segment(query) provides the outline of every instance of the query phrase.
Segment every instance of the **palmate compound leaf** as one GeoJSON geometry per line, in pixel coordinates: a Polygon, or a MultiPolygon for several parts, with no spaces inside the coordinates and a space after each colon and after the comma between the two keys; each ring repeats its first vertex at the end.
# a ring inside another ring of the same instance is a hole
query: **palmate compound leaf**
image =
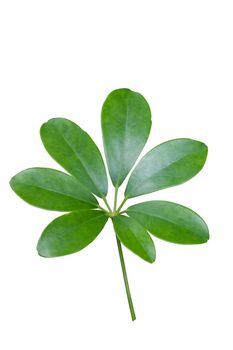
{"type": "Polygon", "coordinates": [[[152,234],[159,238],[170,242],[182,244],[200,244],[208,241],[209,237],[208,227],[202,218],[196,213],[190,209],[181,205],[175,203],[164,201],[148,201],[131,206],[126,211],[128,215],[136,220],[148,230],[152,234]]]}
{"type": "Polygon", "coordinates": [[[67,119],[61,118],[56,118],[48,120],[48,122],[42,125],[40,132],[42,141],[48,153],[68,172],[75,177],[93,193],[100,197],[106,196],[108,187],[107,176],[103,160],[100,152],[96,145],[89,135],[73,122],[67,119]]]}
{"type": "Polygon", "coordinates": [[[40,208],[58,211],[72,211],[76,210],[94,208],[98,206],[98,203],[95,197],[83,186],[79,182],[76,178],[56,170],[47,168],[30,168],[19,173],[11,179],[10,184],[15,193],[24,200],[30,204],[40,208]]]}
{"type": "Polygon", "coordinates": [[[106,199],[108,185],[106,172],[102,157],[97,147],[88,134],[74,123],[66,119],[60,118],[51,119],[41,127],[41,137],[47,152],[73,176],[52,169],[38,168],[28,169],[14,176],[10,183],[13,190],[22,198],[31,204],[46,209],[72,212],[57,218],[46,227],[39,240],[37,247],[39,255],[46,257],[57,257],[77,252],[92,242],[102,230],[109,217],[112,219],[117,239],[117,244],[132,321],[136,319],[120,241],[129,249],[143,259],[151,263],[155,260],[156,254],[153,241],[148,231],[157,237],[175,243],[190,244],[205,243],[209,237],[208,228],[204,221],[193,211],[178,204],[162,201],[154,201],[136,204],[123,211],[129,216],[122,215],[121,209],[128,198],[134,197],[183,183],[197,174],[204,165],[207,154],[207,147],[203,143],[188,139],[179,139],[166,142],[156,147],[146,154],[134,169],[129,179],[125,192],[125,197],[121,205],[116,210],[118,188],[134,165],[146,142],[151,128],[151,115],[149,106],[143,96],[128,89],[119,89],[110,93],[105,102],[102,109],[102,128],[105,152],[112,183],[116,187],[113,212],[106,199]],[[92,193],[102,197],[109,211],[95,209],[101,208],[92,193]]]}
{"type": "Polygon", "coordinates": [[[108,219],[108,216],[104,212],[97,210],[84,210],[82,211],[69,213],[57,218],[48,225],[43,232],[38,242],[37,249],[40,256],[47,257],[56,257],[71,254],[79,251],[91,243],[98,235],[102,230],[108,219]]]}
{"type": "Polygon", "coordinates": [[[155,249],[153,241],[148,233],[144,227],[135,220],[133,218],[121,215],[122,216],[117,216],[112,219],[114,227],[115,232],[120,241],[129,249],[143,259],[151,263],[155,261],[156,255],[155,249]]]}
{"type": "Polygon", "coordinates": [[[108,166],[112,182],[115,187],[119,187],[122,183],[134,164],[142,150],[146,142],[150,132],[151,124],[151,114],[149,106],[143,96],[136,92],[126,89],[119,89],[111,92],[108,96],[103,105],[101,115],[102,129],[105,153],[108,166]]]}
{"type": "Polygon", "coordinates": [[[206,145],[204,143],[190,139],[175,139],[163,143],[157,146],[150,151],[142,158],[133,171],[130,177],[125,191],[125,195],[127,198],[131,198],[181,184],[195,176],[202,168],[206,160],[208,150],[206,145]]]}

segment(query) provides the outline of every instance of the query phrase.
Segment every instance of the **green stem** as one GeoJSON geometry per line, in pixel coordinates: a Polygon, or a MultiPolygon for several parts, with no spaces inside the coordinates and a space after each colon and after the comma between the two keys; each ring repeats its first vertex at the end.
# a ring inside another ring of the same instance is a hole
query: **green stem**
{"type": "Polygon", "coordinates": [[[108,211],[104,208],[102,206],[98,205],[98,208],[105,212],[106,213],[108,213],[108,211]]]}
{"type": "Polygon", "coordinates": [[[106,198],[107,197],[102,197],[102,198],[110,213],[112,213],[112,211],[110,207],[106,198]]]}
{"type": "Polygon", "coordinates": [[[114,203],[113,212],[115,212],[117,208],[117,198],[118,192],[118,188],[116,185],[115,190],[114,199],[114,203]]]}
{"type": "Polygon", "coordinates": [[[119,213],[121,209],[127,200],[128,199],[126,196],[120,205],[117,210],[117,213],[119,213]]]}
{"type": "Polygon", "coordinates": [[[119,214],[119,215],[123,214],[127,212],[127,210],[122,210],[124,211],[120,211],[119,214]]]}
{"type": "Polygon", "coordinates": [[[129,286],[127,274],[124,260],[123,253],[120,240],[119,240],[117,236],[116,237],[118,249],[121,265],[123,277],[124,280],[127,297],[130,311],[131,315],[132,321],[136,320],[136,317],[133,304],[131,295],[129,286]]]}

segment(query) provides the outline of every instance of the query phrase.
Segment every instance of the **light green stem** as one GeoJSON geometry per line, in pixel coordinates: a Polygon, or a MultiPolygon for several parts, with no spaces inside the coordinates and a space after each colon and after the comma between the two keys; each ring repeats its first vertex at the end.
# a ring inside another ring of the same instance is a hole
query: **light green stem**
{"type": "Polygon", "coordinates": [[[136,320],[136,317],[133,304],[131,295],[129,286],[127,274],[124,260],[123,253],[120,240],[119,240],[117,236],[116,237],[118,249],[121,265],[123,277],[124,280],[127,297],[130,311],[131,315],[132,321],[136,320]]]}
{"type": "Polygon", "coordinates": [[[116,185],[115,190],[114,199],[114,203],[113,212],[115,212],[117,208],[117,200],[118,192],[118,188],[116,185]]]}
{"type": "Polygon", "coordinates": [[[108,211],[104,208],[102,206],[98,205],[98,208],[102,210],[103,211],[108,214],[108,211]]]}
{"type": "Polygon", "coordinates": [[[117,210],[117,213],[119,213],[121,209],[127,200],[128,199],[126,196],[120,205],[117,210]]]}
{"type": "Polygon", "coordinates": [[[107,197],[102,197],[103,200],[110,213],[112,213],[111,207],[110,207],[106,198],[107,197]]]}

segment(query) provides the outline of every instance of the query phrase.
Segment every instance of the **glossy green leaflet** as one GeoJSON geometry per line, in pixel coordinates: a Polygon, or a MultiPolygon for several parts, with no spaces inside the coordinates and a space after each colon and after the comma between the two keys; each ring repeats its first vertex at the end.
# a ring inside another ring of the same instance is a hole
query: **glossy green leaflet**
{"type": "Polygon", "coordinates": [[[77,125],[68,119],[60,118],[51,119],[42,126],[40,132],[42,141],[48,153],[65,169],[67,173],[52,169],[44,168],[30,168],[19,173],[11,179],[10,184],[15,193],[28,203],[43,209],[66,212],[48,225],[43,232],[38,242],[37,249],[40,256],[45,257],[57,257],[77,252],[87,246],[97,237],[104,227],[108,219],[112,220],[116,238],[120,261],[132,320],[136,319],[123,255],[122,244],[145,261],[153,263],[156,257],[155,247],[151,235],[169,242],[184,244],[199,244],[207,242],[209,238],[208,227],[202,218],[192,210],[181,205],[167,201],[155,200],[132,205],[125,209],[124,205],[131,198],[181,184],[195,176],[203,168],[207,155],[207,147],[204,143],[190,139],[174,139],[158,145],[142,157],[131,173],[125,191],[125,196],[122,203],[118,205],[118,190],[133,167],[147,140],[151,129],[151,113],[149,105],[142,95],[127,89],[118,89],[109,94],[103,105],[101,116],[104,149],[110,177],[115,190],[112,207],[107,200],[108,186],[107,174],[102,156],[98,148],[90,136],[77,125]],[[104,201],[101,206],[99,200],[104,201]]]}

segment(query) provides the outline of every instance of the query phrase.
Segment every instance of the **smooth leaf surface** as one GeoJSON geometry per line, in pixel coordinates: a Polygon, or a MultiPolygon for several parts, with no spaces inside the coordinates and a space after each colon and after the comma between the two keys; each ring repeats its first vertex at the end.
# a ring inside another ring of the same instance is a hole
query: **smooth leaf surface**
{"type": "Polygon", "coordinates": [[[19,173],[11,179],[10,184],[15,193],[28,203],[37,207],[50,210],[61,211],[69,211],[93,208],[97,207],[98,203],[95,197],[82,185],[74,177],[53,169],[45,168],[30,168],[19,173]]]}
{"type": "Polygon", "coordinates": [[[144,156],[133,171],[129,179],[125,192],[125,197],[130,198],[149,193],[173,186],[181,184],[192,178],[194,176],[202,169],[206,160],[208,150],[206,145],[201,142],[189,139],[174,139],[161,144],[155,147],[144,156]]]}
{"type": "Polygon", "coordinates": [[[102,157],[98,148],[89,135],[85,132],[76,124],[64,118],[55,118],[48,121],[48,122],[42,125],[40,133],[43,144],[48,152],[59,164],[82,183],[95,194],[100,197],[106,196],[108,185],[106,172],[102,157]]]}
{"type": "Polygon", "coordinates": [[[112,219],[113,223],[116,234],[119,239],[126,247],[146,261],[151,263],[155,261],[156,254],[154,245],[153,241],[148,233],[138,222],[131,218],[126,216],[120,215],[122,216],[117,216],[112,219]]]}
{"type": "Polygon", "coordinates": [[[103,105],[101,118],[102,122],[102,128],[105,153],[111,178],[113,185],[119,187],[131,169],[142,150],[148,138],[151,126],[151,114],[149,106],[143,96],[128,89],[118,89],[109,94],[103,105]]]}
{"type": "Polygon", "coordinates": [[[175,203],[164,201],[150,201],[138,204],[132,206],[127,209],[127,214],[136,220],[150,232],[157,237],[170,242],[182,244],[198,244],[208,242],[209,236],[208,227],[202,218],[196,213],[190,209],[181,205],[175,203]]]}
{"type": "Polygon", "coordinates": [[[95,210],[87,210],[85,211],[75,212],[58,217],[47,226],[43,232],[38,242],[37,249],[40,256],[47,257],[56,257],[71,254],[79,251],[91,243],[96,238],[103,228],[108,219],[108,218],[103,212],[95,210]]]}

